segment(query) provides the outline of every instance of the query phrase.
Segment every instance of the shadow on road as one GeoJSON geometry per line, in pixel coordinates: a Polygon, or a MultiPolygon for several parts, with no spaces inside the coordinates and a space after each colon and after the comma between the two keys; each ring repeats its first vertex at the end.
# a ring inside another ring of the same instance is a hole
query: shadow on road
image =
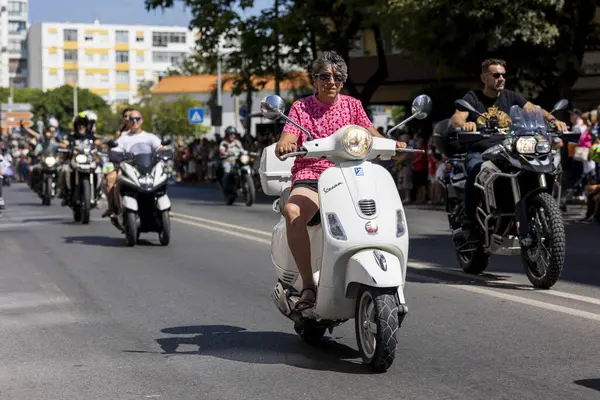
{"type": "MultiPolygon", "coordinates": [[[[79,244],[95,246],[110,247],[126,247],[126,242],[124,237],[96,236],[68,236],[66,237],[62,237],[65,243],[72,244],[79,244]]],[[[143,238],[140,238],[137,243],[137,245],[142,246],[159,246],[159,244],[150,241],[143,238]]]]}
{"type": "MultiPolygon", "coordinates": [[[[563,281],[600,287],[600,271],[595,260],[600,259],[600,249],[596,242],[600,232],[597,226],[575,225],[566,225],[567,237],[567,247],[564,267],[559,282],[563,281]]],[[[485,274],[480,275],[486,281],[472,279],[466,274],[462,277],[449,275],[429,270],[422,270],[410,269],[410,272],[421,275],[426,275],[445,280],[454,283],[470,283],[503,288],[530,290],[532,286],[522,285],[502,284],[502,281],[510,278],[507,274],[525,275],[520,256],[492,256],[489,266],[485,274]]],[[[441,232],[434,235],[420,235],[411,237],[409,255],[410,259],[435,265],[440,267],[459,268],[449,233],[441,232]]]]}
{"type": "Polygon", "coordinates": [[[160,331],[174,336],[156,339],[164,354],[173,355],[201,355],[217,357],[222,359],[253,364],[283,364],[306,369],[332,371],[356,374],[371,374],[366,366],[356,359],[360,357],[358,351],[336,341],[325,339],[320,347],[312,347],[304,342],[298,335],[288,333],[263,331],[257,332],[249,331],[242,327],[223,325],[206,325],[202,326],[186,326],[167,328],[160,331]],[[177,351],[181,345],[185,345],[186,350],[177,351]],[[196,350],[187,350],[188,346],[196,347],[196,350]]]}
{"type": "Polygon", "coordinates": [[[600,391],[600,378],[594,378],[590,379],[587,379],[577,380],[572,383],[591,389],[595,390],[600,391]]]}

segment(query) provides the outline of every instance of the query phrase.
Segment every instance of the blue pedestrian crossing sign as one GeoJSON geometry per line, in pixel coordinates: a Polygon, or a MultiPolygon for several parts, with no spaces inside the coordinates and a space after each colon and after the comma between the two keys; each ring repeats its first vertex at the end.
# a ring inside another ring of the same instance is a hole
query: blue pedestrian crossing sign
{"type": "Polygon", "coordinates": [[[198,124],[202,124],[204,121],[204,110],[201,108],[190,108],[188,111],[188,119],[189,123],[193,125],[198,124]]]}

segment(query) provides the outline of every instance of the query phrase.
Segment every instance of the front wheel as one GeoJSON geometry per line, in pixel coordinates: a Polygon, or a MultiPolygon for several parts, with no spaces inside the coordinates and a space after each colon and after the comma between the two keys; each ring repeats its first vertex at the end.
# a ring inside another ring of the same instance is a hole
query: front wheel
{"type": "Polygon", "coordinates": [[[169,210],[165,210],[161,212],[161,230],[159,234],[159,240],[161,244],[161,245],[166,246],[170,243],[170,221],[169,210]]]}
{"type": "Polygon", "coordinates": [[[43,186],[43,205],[47,206],[51,205],[52,191],[52,187],[53,181],[52,177],[47,177],[44,185],[43,186]]]}
{"type": "Polygon", "coordinates": [[[137,216],[135,212],[128,210],[125,213],[124,224],[125,222],[125,232],[126,236],[127,246],[132,247],[134,246],[138,238],[137,221],[137,216]]]}
{"type": "Polygon", "coordinates": [[[535,288],[548,289],[556,283],[563,269],[566,249],[566,236],[562,214],[556,200],[548,193],[542,192],[533,197],[528,207],[527,214],[530,224],[530,229],[536,243],[534,247],[521,250],[522,261],[528,278],[535,288]]]}
{"type": "Polygon", "coordinates": [[[90,219],[90,215],[91,191],[91,184],[88,178],[84,178],[81,183],[82,187],[80,208],[81,206],[81,224],[88,224],[90,219]]]}
{"type": "Polygon", "coordinates": [[[376,372],[384,372],[391,367],[394,361],[399,335],[399,307],[393,290],[375,288],[363,286],[357,298],[355,310],[355,330],[359,351],[364,363],[376,372]]]}
{"type": "Polygon", "coordinates": [[[244,177],[243,188],[246,206],[252,206],[255,201],[256,195],[256,191],[255,187],[254,182],[251,175],[245,175],[244,177]]]}

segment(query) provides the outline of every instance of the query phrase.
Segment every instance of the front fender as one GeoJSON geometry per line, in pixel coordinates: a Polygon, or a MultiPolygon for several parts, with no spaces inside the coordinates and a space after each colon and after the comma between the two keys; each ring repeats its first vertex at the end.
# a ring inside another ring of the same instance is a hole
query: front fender
{"type": "Polygon", "coordinates": [[[345,283],[347,296],[356,290],[361,285],[379,288],[398,288],[398,292],[401,304],[405,303],[403,294],[404,280],[400,260],[394,254],[381,250],[369,249],[360,251],[353,255],[348,261],[346,271],[346,276],[345,283]],[[377,258],[383,257],[385,270],[379,265],[377,258]]]}
{"type": "Polygon", "coordinates": [[[161,211],[167,210],[171,208],[171,202],[168,196],[166,194],[157,199],[157,209],[161,211]]]}
{"type": "Polygon", "coordinates": [[[123,196],[121,200],[122,207],[129,210],[136,212],[138,211],[138,203],[136,199],[130,196],[123,196]]]}

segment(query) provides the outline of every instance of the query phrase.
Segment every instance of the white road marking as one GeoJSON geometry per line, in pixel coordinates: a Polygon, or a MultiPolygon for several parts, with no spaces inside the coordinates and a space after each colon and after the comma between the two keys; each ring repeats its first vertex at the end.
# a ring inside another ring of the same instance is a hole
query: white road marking
{"type": "MultiPolygon", "coordinates": [[[[174,220],[189,225],[214,231],[268,245],[272,242],[264,236],[271,236],[270,232],[263,231],[234,225],[199,217],[176,213],[174,220]],[[244,231],[262,235],[264,237],[258,237],[243,233],[237,232],[244,231]],[[236,231],[232,231],[228,229],[235,229],[236,231]]],[[[571,315],[595,321],[600,321],[600,314],[593,313],[572,308],[550,304],[528,298],[500,292],[471,285],[446,284],[445,286],[510,301],[571,315]]],[[[499,281],[497,285],[516,285],[536,293],[540,293],[595,304],[600,304],[600,299],[552,290],[543,291],[528,287],[513,281],[505,280],[507,281],[499,281]]],[[[490,280],[484,276],[476,276],[468,275],[456,269],[444,268],[425,263],[409,262],[408,269],[421,270],[434,270],[441,273],[479,280],[490,280]]],[[[427,277],[427,279],[441,283],[444,281],[427,277]]]]}
{"type": "Polygon", "coordinates": [[[179,213],[173,213],[174,217],[189,219],[199,222],[218,226],[233,229],[237,231],[242,231],[269,237],[271,237],[271,232],[268,232],[236,225],[208,219],[179,213]]]}
{"type": "MultiPolygon", "coordinates": [[[[232,236],[238,237],[249,240],[264,244],[270,244],[271,240],[269,239],[258,237],[243,233],[233,231],[213,226],[207,226],[207,225],[185,219],[179,218],[180,214],[174,214],[177,216],[170,219],[172,220],[189,225],[193,226],[223,233],[232,236]]],[[[238,229],[238,227],[233,227],[229,229],[238,229]]],[[[184,217],[189,218],[189,215],[184,217]]]]}
{"type": "Polygon", "coordinates": [[[52,303],[57,307],[64,317],[71,321],[75,320],[77,315],[79,314],[77,309],[74,305],[72,301],[66,295],[56,284],[50,282],[48,283],[40,283],[40,285],[52,303]]]}
{"type": "Polygon", "coordinates": [[[469,275],[458,269],[453,268],[441,267],[419,262],[414,262],[409,260],[409,268],[424,270],[431,270],[442,273],[466,278],[485,282],[499,286],[514,286],[520,289],[537,293],[569,299],[596,305],[600,305],[600,299],[564,292],[553,290],[541,290],[525,284],[509,280],[497,280],[492,277],[477,275],[469,275]]]}

